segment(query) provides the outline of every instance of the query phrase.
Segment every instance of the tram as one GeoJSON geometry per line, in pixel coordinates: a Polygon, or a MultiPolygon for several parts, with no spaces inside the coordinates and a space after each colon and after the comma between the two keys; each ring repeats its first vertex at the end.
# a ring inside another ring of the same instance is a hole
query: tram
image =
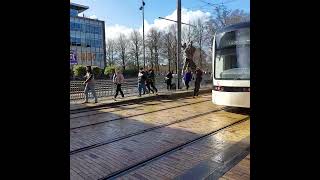
{"type": "Polygon", "coordinates": [[[214,104],[228,106],[250,108],[250,22],[244,22],[228,26],[223,28],[217,31],[214,37],[213,44],[213,57],[212,55],[213,78],[212,101],[214,104]]]}

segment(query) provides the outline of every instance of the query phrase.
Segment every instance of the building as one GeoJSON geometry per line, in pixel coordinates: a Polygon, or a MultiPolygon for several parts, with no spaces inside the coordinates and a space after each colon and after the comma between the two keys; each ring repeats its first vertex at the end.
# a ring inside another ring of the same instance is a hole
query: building
{"type": "Polygon", "coordinates": [[[101,68],[105,67],[106,48],[105,47],[105,25],[104,21],[79,16],[79,13],[81,13],[88,9],[89,7],[73,3],[71,3],[70,6],[70,58],[73,57],[76,59],[76,64],[97,66],[101,68]]]}

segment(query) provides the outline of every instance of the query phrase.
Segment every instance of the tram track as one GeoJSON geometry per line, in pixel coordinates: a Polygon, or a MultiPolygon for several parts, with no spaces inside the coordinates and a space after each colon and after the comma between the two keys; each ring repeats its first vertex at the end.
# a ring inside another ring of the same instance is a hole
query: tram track
{"type": "MultiPolygon", "coordinates": [[[[198,104],[210,101],[211,100],[204,100],[202,101],[201,101],[185,104],[180,105],[171,107],[167,107],[152,111],[136,114],[133,115],[120,117],[103,121],[98,122],[85,125],[74,127],[70,128],[70,130],[80,129],[81,128],[88,127],[92,126],[106,123],[118,120],[120,120],[134,117],[148,114],[162,111],[167,110],[169,109],[167,108],[172,108],[170,109],[177,108],[191,105],[198,104]]],[[[103,112],[100,114],[105,113],[111,113],[109,112],[103,112]]],[[[88,116],[83,116],[86,117],[88,116]]]]}
{"type": "Polygon", "coordinates": [[[128,166],[122,169],[116,171],[102,178],[99,180],[115,179],[121,176],[139,168],[148,164],[149,163],[154,161],[160,159],[160,158],[175,152],[182,149],[183,148],[192,144],[200,141],[210,136],[218,133],[221,132],[226,129],[236,125],[244,122],[250,119],[250,116],[248,116],[237,121],[229,124],[218,129],[214,130],[210,132],[188,141],[182,144],[171,148],[160,153],[150,157],[146,159],[136,163],[128,166]]]}
{"type": "Polygon", "coordinates": [[[217,112],[222,111],[228,109],[225,107],[221,108],[212,110],[199,114],[181,119],[171,122],[167,123],[157,126],[149,128],[132,133],[128,134],[127,135],[115,138],[102,142],[87,146],[74,150],[70,151],[70,155],[71,155],[88,150],[95,148],[122,140],[128,138],[141,134],[152,131],[169,126],[175,124],[190,120],[194,119],[195,118],[203,116],[208,114],[217,112]]]}

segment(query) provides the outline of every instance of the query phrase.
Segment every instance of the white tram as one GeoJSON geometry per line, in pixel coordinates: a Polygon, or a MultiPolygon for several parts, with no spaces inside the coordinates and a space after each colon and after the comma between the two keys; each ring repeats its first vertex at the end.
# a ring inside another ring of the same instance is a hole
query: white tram
{"type": "Polygon", "coordinates": [[[245,22],[225,27],[216,32],[213,42],[213,57],[212,61],[213,71],[213,81],[212,100],[213,104],[229,106],[250,108],[250,22],[245,22]]]}

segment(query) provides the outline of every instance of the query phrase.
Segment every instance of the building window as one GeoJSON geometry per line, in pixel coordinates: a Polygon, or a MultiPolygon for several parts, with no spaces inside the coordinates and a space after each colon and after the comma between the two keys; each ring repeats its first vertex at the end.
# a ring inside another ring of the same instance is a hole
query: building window
{"type": "Polygon", "coordinates": [[[76,40],[76,46],[81,46],[81,39],[79,38],[75,38],[76,40]]]}
{"type": "Polygon", "coordinates": [[[71,37],[71,44],[72,46],[76,46],[76,38],[75,37],[71,37]]]}
{"type": "Polygon", "coordinates": [[[72,22],[71,21],[70,26],[71,31],[74,31],[75,29],[75,24],[76,23],[72,22]]]}
{"type": "Polygon", "coordinates": [[[70,9],[70,16],[77,16],[78,15],[78,11],[74,9],[70,9]]]}

